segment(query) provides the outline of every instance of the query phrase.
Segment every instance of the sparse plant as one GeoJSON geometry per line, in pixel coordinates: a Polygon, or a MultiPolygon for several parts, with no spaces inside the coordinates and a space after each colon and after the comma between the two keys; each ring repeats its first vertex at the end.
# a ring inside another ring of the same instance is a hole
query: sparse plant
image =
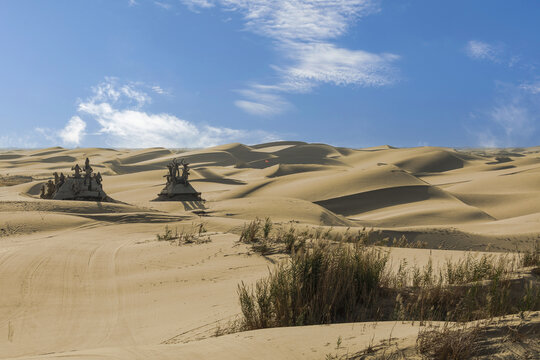
{"type": "Polygon", "coordinates": [[[206,225],[204,222],[201,222],[201,223],[197,225],[198,233],[199,237],[204,233],[206,233],[207,232],[206,225]]]}
{"type": "Polygon", "coordinates": [[[174,234],[172,230],[172,228],[171,230],[167,224],[165,227],[164,234],[156,234],[156,237],[157,241],[170,241],[177,240],[178,238],[178,233],[177,228],[174,234]]]}
{"type": "Polygon", "coordinates": [[[210,236],[203,236],[206,232],[205,224],[203,223],[196,224],[196,225],[192,223],[188,229],[182,228],[179,233],[177,226],[174,231],[166,224],[163,234],[156,234],[156,239],[159,241],[167,241],[172,244],[180,245],[189,244],[198,244],[207,243],[211,241],[210,236]]]}
{"type": "Polygon", "coordinates": [[[265,220],[265,222],[262,229],[263,233],[263,238],[267,240],[268,239],[273,226],[273,224],[270,218],[268,216],[265,220]]]}
{"type": "Polygon", "coordinates": [[[257,218],[248,224],[244,224],[244,226],[241,233],[239,241],[244,243],[251,244],[257,241],[257,236],[261,227],[261,220],[257,218]]]}

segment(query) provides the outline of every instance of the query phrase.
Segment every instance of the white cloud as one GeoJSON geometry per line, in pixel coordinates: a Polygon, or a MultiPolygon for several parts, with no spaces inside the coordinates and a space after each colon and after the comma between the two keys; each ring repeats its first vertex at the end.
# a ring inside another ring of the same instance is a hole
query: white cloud
{"type": "Polygon", "coordinates": [[[498,57],[500,50],[496,46],[489,44],[485,42],[474,40],[470,40],[467,44],[465,48],[466,54],[470,57],[477,60],[485,60],[498,61],[498,57]]]}
{"type": "Polygon", "coordinates": [[[133,6],[137,5],[137,4],[136,0],[128,0],[128,4],[129,6],[133,6]]]}
{"type": "Polygon", "coordinates": [[[392,54],[375,54],[360,50],[352,50],[338,47],[328,41],[345,34],[352,23],[358,19],[379,10],[378,1],[372,0],[277,0],[273,1],[259,0],[181,0],[192,8],[206,8],[219,5],[228,11],[237,11],[242,13],[248,30],[274,40],[278,51],[283,54],[286,64],[282,66],[273,66],[280,76],[280,80],[275,84],[252,84],[246,90],[250,92],[250,99],[236,100],[235,105],[251,114],[260,115],[277,114],[289,108],[288,103],[280,97],[278,93],[307,93],[323,83],[344,86],[350,85],[363,86],[383,86],[391,84],[396,81],[396,72],[392,65],[399,57],[392,54]],[[252,98],[263,99],[258,101],[252,98]]]}
{"type": "Polygon", "coordinates": [[[293,1],[287,0],[276,0],[272,1],[260,0],[217,0],[216,2],[230,9],[242,12],[246,21],[246,27],[250,30],[268,37],[280,40],[297,40],[309,42],[339,37],[344,34],[352,21],[359,17],[377,11],[378,7],[375,1],[367,0],[297,0],[293,1]]]}
{"type": "Polygon", "coordinates": [[[68,122],[64,129],[59,132],[59,136],[65,144],[74,145],[79,145],[81,142],[85,134],[86,124],[79,116],[73,116],[68,122]]]}
{"type": "Polygon", "coordinates": [[[255,115],[266,116],[278,114],[291,108],[293,106],[281,96],[275,93],[275,87],[271,88],[253,84],[250,88],[236,91],[249,100],[238,100],[234,102],[236,106],[250,114],[255,115]]]}
{"type": "Polygon", "coordinates": [[[288,84],[330,83],[337,85],[381,86],[391,84],[394,80],[389,75],[395,71],[390,64],[400,57],[392,54],[375,54],[359,50],[351,50],[340,48],[328,43],[308,43],[293,46],[289,53],[292,58],[296,60],[296,64],[283,70],[284,76],[288,84]]]}
{"type": "Polygon", "coordinates": [[[139,88],[143,84],[134,82],[130,82],[126,84],[119,84],[119,80],[114,77],[106,77],[104,81],[92,88],[93,94],[91,98],[92,102],[101,101],[107,101],[112,103],[116,103],[121,100],[137,106],[137,107],[141,107],[151,102],[152,100],[150,96],[139,88]]]}
{"type": "Polygon", "coordinates": [[[532,94],[540,94],[540,82],[535,82],[537,83],[525,83],[520,85],[520,88],[532,94]]]}
{"type": "Polygon", "coordinates": [[[537,136],[538,130],[536,126],[540,121],[540,98],[532,92],[520,86],[502,83],[497,83],[498,95],[491,109],[477,112],[470,115],[471,120],[466,129],[469,133],[476,138],[478,145],[486,147],[497,147],[524,146],[537,136]]]}
{"type": "Polygon", "coordinates": [[[163,95],[168,94],[167,91],[166,91],[159,86],[155,85],[156,86],[152,86],[151,89],[156,93],[160,95],[163,95]]]}
{"type": "MultiPolygon", "coordinates": [[[[115,78],[107,78],[93,89],[93,95],[78,104],[78,112],[80,116],[94,120],[100,126],[96,134],[105,136],[109,145],[116,147],[138,148],[156,146],[160,146],[176,148],[183,147],[204,147],[231,142],[258,142],[274,139],[274,135],[261,131],[247,131],[207,125],[198,125],[170,114],[164,113],[153,114],[143,110],[143,106],[151,102],[150,96],[139,88],[145,85],[136,83],[122,84],[115,78]]],[[[84,123],[79,116],[75,116],[70,121],[64,130],[60,133],[63,140],[81,140],[75,135],[84,133],[84,123]]]]}
{"type": "Polygon", "coordinates": [[[497,106],[491,111],[491,116],[492,120],[503,128],[507,137],[511,138],[515,135],[522,136],[531,132],[534,128],[534,118],[527,107],[516,103],[510,103],[497,106]]]}
{"type": "Polygon", "coordinates": [[[214,6],[213,1],[211,0],[180,0],[180,2],[187,6],[189,9],[195,12],[198,12],[197,8],[210,8],[214,6]]]}
{"type": "Polygon", "coordinates": [[[166,10],[170,10],[172,7],[172,5],[164,2],[158,1],[154,1],[154,4],[166,10]]]}
{"type": "Polygon", "coordinates": [[[235,105],[243,110],[248,113],[254,115],[271,115],[282,112],[282,109],[278,107],[263,103],[244,100],[235,100],[235,105]]]}

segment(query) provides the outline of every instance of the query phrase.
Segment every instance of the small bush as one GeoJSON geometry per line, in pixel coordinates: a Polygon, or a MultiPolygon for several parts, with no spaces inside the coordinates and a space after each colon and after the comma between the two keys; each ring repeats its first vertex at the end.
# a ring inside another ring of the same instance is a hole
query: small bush
{"type": "Polygon", "coordinates": [[[252,244],[259,241],[258,236],[258,234],[261,228],[261,219],[257,218],[248,224],[244,224],[244,226],[241,233],[239,241],[248,244],[252,244]]]}
{"type": "Polygon", "coordinates": [[[169,228],[167,224],[165,227],[164,234],[162,235],[158,233],[156,236],[157,241],[173,241],[178,239],[179,238],[177,229],[176,229],[174,234],[172,230],[172,229],[169,228]]]}
{"type": "Polygon", "coordinates": [[[264,222],[261,219],[257,218],[248,224],[244,224],[239,241],[246,244],[251,245],[252,250],[263,255],[267,255],[277,253],[291,253],[297,251],[305,246],[310,235],[309,231],[298,232],[295,227],[291,226],[286,230],[281,227],[272,233],[274,226],[270,218],[266,218],[264,222]]]}

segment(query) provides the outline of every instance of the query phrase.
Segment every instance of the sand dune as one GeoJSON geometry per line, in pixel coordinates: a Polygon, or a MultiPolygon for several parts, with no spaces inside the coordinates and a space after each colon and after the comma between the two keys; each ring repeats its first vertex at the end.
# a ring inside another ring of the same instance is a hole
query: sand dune
{"type": "Polygon", "coordinates": [[[405,258],[423,267],[430,255],[437,266],[449,257],[460,258],[468,249],[502,251],[528,248],[540,235],[540,148],[496,150],[462,150],[428,147],[400,149],[389,146],[353,149],[291,141],[256,145],[230,144],[188,151],[158,148],[137,150],[47,148],[49,149],[0,151],[0,175],[13,186],[0,186],[0,358],[42,359],[70,357],[86,359],[181,358],[323,358],[334,351],[336,339],[341,336],[352,353],[392,334],[408,340],[416,335],[419,326],[408,323],[350,324],[263,330],[213,337],[218,326],[234,318],[240,312],[235,288],[240,281],[250,283],[263,276],[278,258],[263,258],[237,242],[239,231],[247,220],[269,217],[280,224],[348,231],[368,228],[385,236],[425,241],[430,249],[393,249],[391,254],[393,265],[405,258]],[[95,170],[102,173],[105,192],[117,202],[106,203],[40,200],[39,189],[55,172],[70,173],[75,161],[82,165],[89,156],[95,170]],[[154,202],[165,183],[166,164],[177,156],[191,164],[191,183],[206,201],[176,202],[154,202]],[[202,224],[208,229],[209,243],[176,246],[155,239],[167,227],[182,232],[202,224]]]}

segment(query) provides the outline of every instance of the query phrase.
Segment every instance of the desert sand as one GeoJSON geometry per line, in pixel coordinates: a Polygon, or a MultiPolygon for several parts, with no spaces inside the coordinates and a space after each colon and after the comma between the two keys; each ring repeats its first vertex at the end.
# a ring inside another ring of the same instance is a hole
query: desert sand
{"type": "Polygon", "coordinates": [[[280,142],[249,146],[233,143],[206,149],[185,151],[157,148],[140,150],[80,149],[0,150],[0,359],[42,359],[59,358],[106,359],[201,359],[298,358],[321,359],[338,351],[357,351],[390,337],[413,340],[418,332],[418,323],[394,322],[340,324],[257,330],[215,337],[218,329],[240,313],[236,290],[239,282],[251,283],[266,275],[279,257],[268,258],[253,253],[237,239],[243,225],[252,219],[269,217],[277,223],[309,227],[332,227],[336,232],[365,228],[391,238],[405,235],[408,240],[426,242],[427,249],[392,248],[390,253],[393,265],[404,259],[423,266],[431,255],[435,266],[450,258],[458,258],[468,251],[504,253],[528,249],[540,236],[540,148],[489,150],[426,147],[410,148],[381,147],[353,149],[298,142],[280,142]],[[88,156],[95,170],[103,174],[103,188],[115,203],[43,200],[39,198],[40,186],[56,171],[68,174],[74,163],[82,164],[88,156]],[[165,183],[166,164],[174,158],[184,158],[192,167],[190,181],[206,201],[154,201],[165,183]],[[185,229],[204,223],[209,243],[177,246],[155,239],[167,227],[185,229]],[[335,350],[337,338],[344,339],[341,349],[335,350]]]}

